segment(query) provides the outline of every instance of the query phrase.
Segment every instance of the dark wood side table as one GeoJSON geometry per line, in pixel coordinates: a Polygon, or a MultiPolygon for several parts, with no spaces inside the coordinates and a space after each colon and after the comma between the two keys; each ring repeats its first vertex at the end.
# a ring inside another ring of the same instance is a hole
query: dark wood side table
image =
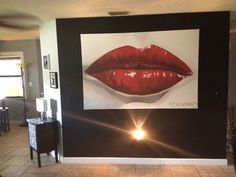
{"type": "Polygon", "coordinates": [[[41,167],[40,153],[48,153],[54,150],[55,154],[55,159],[57,163],[58,161],[58,151],[57,147],[58,143],[58,121],[54,119],[50,118],[48,118],[45,120],[43,120],[39,118],[34,118],[32,119],[27,119],[28,124],[29,136],[30,156],[31,159],[33,159],[33,150],[37,152],[38,163],[38,167],[41,167]]]}

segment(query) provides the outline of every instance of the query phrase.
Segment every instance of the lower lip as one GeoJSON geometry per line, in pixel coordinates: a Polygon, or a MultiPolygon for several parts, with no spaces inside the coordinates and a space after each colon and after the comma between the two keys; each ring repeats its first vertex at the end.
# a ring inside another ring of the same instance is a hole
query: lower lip
{"type": "Polygon", "coordinates": [[[154,69],[112,69],[108,70],[105,70],[101,72],[92,74],[90,75],[92,76],[103,82],[103,83],[116,90],[127,94],[136,95],[144,95],[153,94],[164,90],[174,85],[183,79],[184,77],[174,72],[170,71],[154,69]]]}

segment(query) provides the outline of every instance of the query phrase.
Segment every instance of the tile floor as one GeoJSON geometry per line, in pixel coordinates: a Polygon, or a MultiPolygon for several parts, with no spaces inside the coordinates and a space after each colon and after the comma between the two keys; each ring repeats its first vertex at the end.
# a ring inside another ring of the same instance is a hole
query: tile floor
{"type": "MultiPolygon", "coordinates": [[[[22,128],[15,124],[11,126],[11,133],[3,133],[0,139],[0,176],[5,177],[236,177],[233,166],[194,166],[166,165],[114,165],[110,164],[102,165],[90,165],[68,164],[62,164],[60,163],[56,164],[54,158],[43,154],[41,159],[42,163],[42,168],[38,168],[36,159],[30,161],[29,154],[28,141],[27,128],[22,128]]],[[[33,155],[36,157],[36,154],[33,155]]]]}

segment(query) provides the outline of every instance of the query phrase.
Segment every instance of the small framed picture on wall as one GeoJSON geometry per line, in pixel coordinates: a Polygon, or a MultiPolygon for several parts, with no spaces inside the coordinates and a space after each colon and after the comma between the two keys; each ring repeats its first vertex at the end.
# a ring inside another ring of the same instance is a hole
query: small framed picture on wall
{"type": "Polygon", "coordinates": [[[50,87],[53,88],[58,88],[58,83],[57,72],[51,72],[49,73],[50,83],[50,87]]]}
{"type": "Polygon", "coordinates": [[[48,69],[49,71],[50,67],[50,55],[49,54],[47,55],[43,55],[43,67],[44,69],[48,69]]]}

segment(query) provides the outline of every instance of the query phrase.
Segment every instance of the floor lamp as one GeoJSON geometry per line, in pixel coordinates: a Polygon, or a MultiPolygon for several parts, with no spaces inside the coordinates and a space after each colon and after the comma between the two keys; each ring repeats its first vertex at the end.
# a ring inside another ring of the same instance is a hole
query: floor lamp
{"type": "Polygon", "coordinates": [[[24,71],[25,63],[20,63],[22,64],[18,64],[16,65],[20,68],[22,81],[23,96],[23,112],[24,120],[19,126],[23,127],[26,126],[27,126],[27,120],[26,122],[27,117],[26,112],[27,112],[26,107],[25,92],[25,88],[24,77],[24,71]]]}

